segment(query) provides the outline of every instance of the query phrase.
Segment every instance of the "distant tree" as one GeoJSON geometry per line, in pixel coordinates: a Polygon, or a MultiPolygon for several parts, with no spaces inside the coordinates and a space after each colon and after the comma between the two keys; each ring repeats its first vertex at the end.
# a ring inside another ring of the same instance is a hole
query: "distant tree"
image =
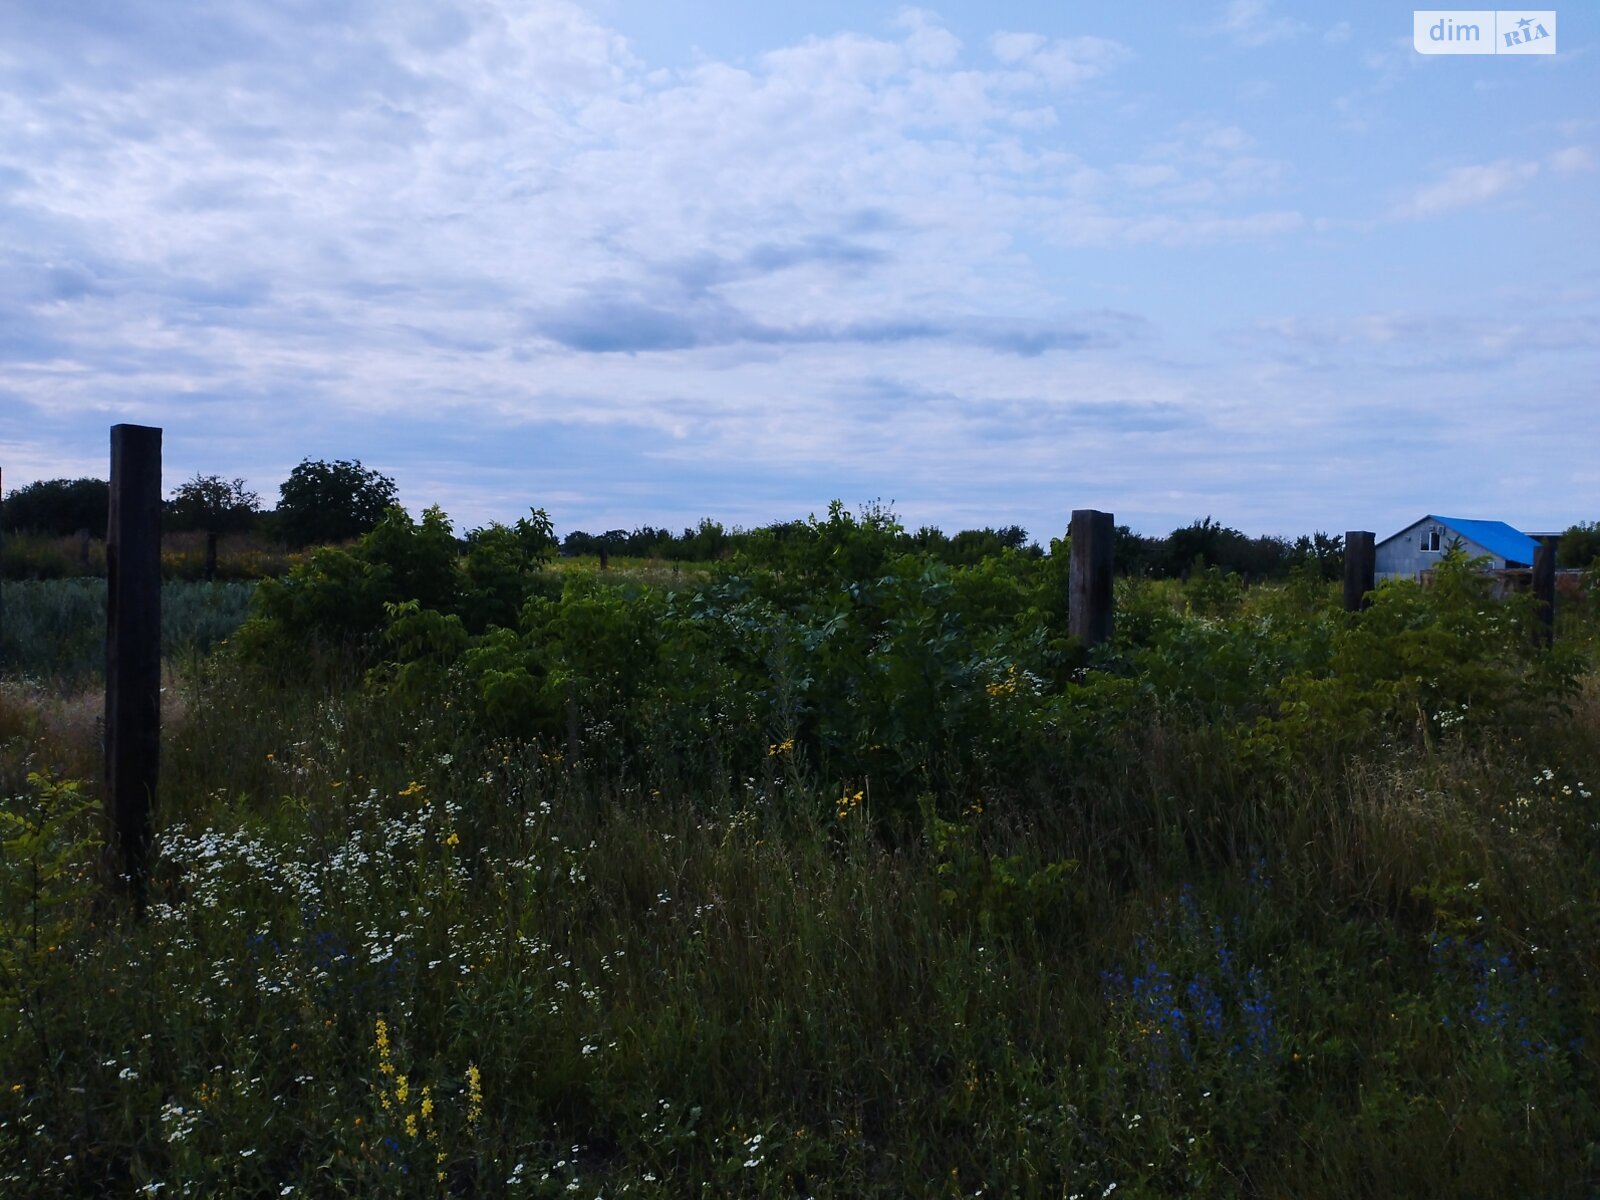
{"type": "Polygon", "coordinates": [[[678,541],[667,528],[643,525],[630,532],[623,529],[611,529],[598,536],[579,530],[572,531],[561,541],[561,552],[565,555],[590,555],[648,557],[683,557],[678,551],[678,541]]]}
{"type": "Polygon", "coordinates": [[[260,509],[259,495],[247,488],[243,479],[226,480],[216,475],[204,476],[196,474],[193,478],[178,487],[166,508],[166,526],[173,531],[198,530],[216,533],[239,532],[250,528],[260,509]]]}
{"type": "Polygon", "coordinates": [[[686,528],[677,546],[673,548],[675,555],[691,561],[710,561],[724,557],[730,549],[730,536],[720,523],[708,517],[701,519],[697,528],[693,529],[686,528]]]}
{"type": "Polygon", "coordinates": [[[215,578],[218,537],[222,534],[243,531],[250,528],[259,512],[259,496],[246,487],[243,479],[225,480],[217,475],[205,476],[198,474],[179,487],[166,507],[167,526],[175,531],[200,530],[206,533],[205,579],[215,578]]]}
{"type": "Polygon", "coordinates": [[[668,528],[643,525],[638,527],[626,538],[621,552],[628,555],[645,558],[656,558],[667,557],[669,550],[675,543],[674,537],[668,528]]]}
{"type": "Polygon", "coordinates": [[[69,536],[84,529],[103,537],[106,528],[109,506],[109,485],[107,481],[89,478],[39,480],[9,493],[0,507],[0,520],[7,531],[20,532],[24,531],[53,536],[69,536]]]}
{"type": "Polygon", "coordinates": [[[1231,546],[1246,540],[1241,532],[1222,525],[1208,516],[1176,530],[1168,536],[1163,573],[1172,577],[1197,568],[1223,565],[1231,546]]]}
{"type": "Polygon", "coordinates": [[[375,470],[364,468],[358,460],[314,461],[307,459],[300,463],[281,486],[276,518],[279,536],[292,546],[346,541],[373,530],[389,508],[398,506],[398,491],[393,480],[375,470]]]}
{"type": "Polygon", "coordinates": [[[561,553],[565,556],[577,556],[598,554],[599,540],[593,534],[580,530],[572,530],[562,540],[560,546],[561,553]]]}
{"type": "Polygon", "coordinates": [[[1283,575],[1291,558],[1291,545],[1283,539],[1270,536],[1251,537],[1214,521],[1210,516],[1174,531],[1169,536],[1162,566],[1165,574],[1178,575],[1185,571],[1211,566],[1256,580],[1283,575]]]}
{"type": "Polygon", "coordinates": [[[1163,573],[1167,557],[1167,539],[1136,534],[1128,525],[1117,525],[1115,531],[1113,558],[1114,571],[1119,574],[1142,577],[1149,576],[1158,576],[1163,573]]]}
{"type": "Polygon", "coordinates": [[[914,534],[910,535],[910,541],[914,550],[942,560],[946,559],[950,551],[951,539],[939,527],[926,525],[919,528],[914,534]]]}
{"type": "Polygon", "coordinates": [[[1567,529],[1560,539],[1557,549],[1558,566],[1570,568],[1583,568],[1600,558],[1600,521],[1576,524],[1567,529]]]}
{"type": "Polygon", "coordinates": [[[1246,539],[1235,549],[1233,558],[1224,560],[1223,566],[1238,572],[1248,580],[1255,581],[1286,576],[1291,558],[1292,546],[1285,538],[1269,535],[1263,535],[1246,539]]]}
{"type": "Polygon", "coordinates": [[[1301,535],[1294,542],[1288,553],[1288,566],[1311,569],[1316,576],[1326,582],[1331,582],[1342,578],[1344,567],[1344,535],[1330,535],[1319,531],[1310,536],[1301,535]]]}
{"type": "MultiPolygon", "coordinates": [[[[1020,526],[1012,525],[999,529],[988,528],[960,530],[949,541],[948,547],[940,553],[940,557],[953,565],[969,566],[978,564],[988,558],[997,557],[1005,550],[1024,552],[1029,546],[1027,531],[1020,526]]],[[[1035,555],[1043,552],[1035,545],[1032,550],[1035,555]]]]}

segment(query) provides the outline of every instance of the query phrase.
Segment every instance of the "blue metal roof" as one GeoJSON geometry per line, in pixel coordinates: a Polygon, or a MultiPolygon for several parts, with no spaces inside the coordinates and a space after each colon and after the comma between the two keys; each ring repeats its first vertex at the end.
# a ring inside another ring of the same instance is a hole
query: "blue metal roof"
{"type": "Polygon", "coordinates": [[[1426,519],[1444,526],[1510,563],[1531,566],[1538,543],[1532,538],[1503,522],[1465,519],[1430,514],[1426,519]]]}

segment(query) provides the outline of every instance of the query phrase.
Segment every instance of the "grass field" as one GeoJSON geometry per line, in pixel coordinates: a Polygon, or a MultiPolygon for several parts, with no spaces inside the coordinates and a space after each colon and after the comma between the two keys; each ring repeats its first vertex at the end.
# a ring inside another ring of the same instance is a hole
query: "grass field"
{"type": "MultiPolygon", "coordinates": [[[[664,588],[628,572],[563,571],[532,589],[515,631],[450,620],[401,606],[366,651],[275,643],[291,607],[169,680],[158,868],[145,922],[99,900],[93,731],[59,707],[69,688],[0,688],[0,790],[4,795],[0,1192],[19,1195],[814,1196],[1591,1196],[1599,1186],[1600,693],[1589,613],[1569,612],[1556,653],[1534,649],[1524,612],[1463,591],[1395,590],[1359,619],[1338,612],[1320,585],[1241,592],[1223,580],[1121,588],[1117,639],[1093,657],[1051,638],[1050,565],[1010,561],[948,572],[903,560],[830,578],[740,567],[664,588]]],[[[352,586],[327,562],[315,578],[352,586]]]]}
{"type": "MultiPolygon", "coordinates": [[[[7,676],[74,683],[88,680],[104,672],[106,585],[102,578],[6,581],[0,599],[0,671],[7,676]]],[[[237,630],[247,612],[254,583],[169,581],[162,586],[162,652],[168,660],[204,653],[237,630]]]]}

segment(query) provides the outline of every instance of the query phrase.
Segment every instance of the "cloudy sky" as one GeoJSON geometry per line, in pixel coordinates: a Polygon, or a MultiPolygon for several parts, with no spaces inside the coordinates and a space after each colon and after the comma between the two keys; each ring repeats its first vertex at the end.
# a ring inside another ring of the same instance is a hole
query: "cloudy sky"
{"type": "Polygon", "coordinates": [[[0,7],[0,464],[8,490],[38,478],[105,474],[109,424],[162,425],[169,488],[197,472],[245,477],[267,501],[301,458],[356,458],[393,476],[412,510],[439,502],[464,526],[547,507],[560,530],[719,520],[748,526],[882,498],[911,526],[1023,525],[1042,540],[1062,530],[1072,507],[1097,507],[1150,534],[1208,515],[1256,534],[1370,528],[1384,536],[1427,512],[1502,519],[1536,531],[1600,517],[1600,62],[1594,6],[1561,8],[1555,56],[1419,56],[1409,6],[1242,1],[1125,6],[961,0],[940,6],[680,0],[6,0],[0,7]]]}

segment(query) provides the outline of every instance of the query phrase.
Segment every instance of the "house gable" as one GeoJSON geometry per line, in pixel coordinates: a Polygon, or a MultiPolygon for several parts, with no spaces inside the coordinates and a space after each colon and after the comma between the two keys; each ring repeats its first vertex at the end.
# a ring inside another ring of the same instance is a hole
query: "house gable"
{"type": "Polygon", "coordinates": [[[1537,545],[1533,539],[1502,522],[1455,518],[1430,514],[1381,542],[1375,548],[1375,573],[1378,578],[1415,578],[1434,567],[1445,552],[1458,542],[1470,557],[1487,557],[1494,570],[1531,566],[1537,545]]]}

